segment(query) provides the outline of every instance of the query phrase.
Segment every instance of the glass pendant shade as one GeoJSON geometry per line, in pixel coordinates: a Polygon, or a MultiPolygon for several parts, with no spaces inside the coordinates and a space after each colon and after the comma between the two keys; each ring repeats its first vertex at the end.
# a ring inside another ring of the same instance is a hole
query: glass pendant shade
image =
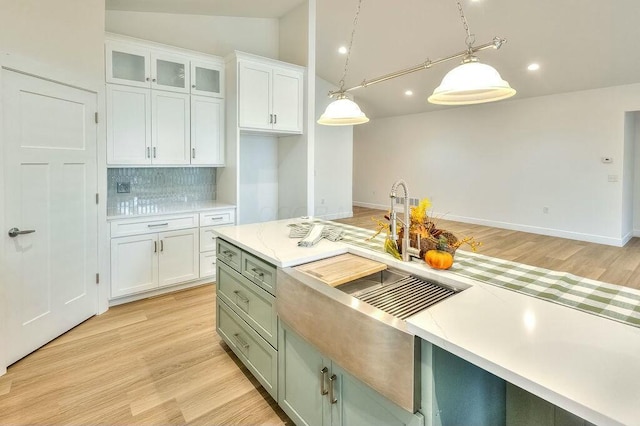
{"type": "Polygon", "coordinates": [[[461,105],[476,104],[503,100],[516,94],[516,90],[510,87],[509,83],[502,79],[498,71],[489,65],[478,62],[476,58],[472,57],[447,73],[440,84],[428,99],[429,103],[445,105],[461,105]]]}
{"type": "Polygon", "coordinates": [[[326,109],[317,122],[317,123],[322,125],[337,126],[362,124],[368,122],[369,120],[356,103],[347,98],[343,93],[334,101],[329,104],[326,109]]]}

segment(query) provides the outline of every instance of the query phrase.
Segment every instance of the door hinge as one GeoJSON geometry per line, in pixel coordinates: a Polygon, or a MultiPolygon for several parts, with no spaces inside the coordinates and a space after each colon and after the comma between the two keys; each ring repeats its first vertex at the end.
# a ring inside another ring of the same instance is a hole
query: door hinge
{"type": "Polygon", "coordinates": [[[95,117],[95,122],[97,125],[99,121],[98,118],[98,112],[95,112],[94,119],[95,117]]]}
{"type": "Polygon", "coordinates": [[[100,279],[99,278],[99,273],[96,273],[96,284],[99,284],[100,279]]]}
{"type": "Polygon", "coordinates": [[[99,204],[99,193],[96,193],[95,196],[95,200],[96,204],[99,204]]]}

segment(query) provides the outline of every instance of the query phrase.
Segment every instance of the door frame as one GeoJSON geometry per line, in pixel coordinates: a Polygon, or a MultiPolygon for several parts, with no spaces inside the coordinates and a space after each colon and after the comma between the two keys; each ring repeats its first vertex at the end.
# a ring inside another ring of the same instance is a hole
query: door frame
{"type": "MultiPolygon", "coordinates": [[[[104,62],[99,75],[69,77],[72,72],[27,58],[0,52],[0,87],[2,87],[2,70],[9,70],[89,92],[96,95],[96,108],[99,117],[96,132],[96,149],[97,189],[99,196],[97,224],[97,267],[100,278],[100,282],[98,290],[97,315],[107,312],[109,305],[109,231],[106,216],[107,188],[106,155],[106,114],[104,72],[104,62]]],[[[5,289],[1,283],[6,282],[3,271],[7,271],[4,264],[6,258],[5,245],[0,243],[0,341],[6,341],[7,306],[8,302],[5,289]]],[[[2,125],[4,116],[3,94],[0,92],[0,164],[4,164],[5,159],[4,130],[2,125]]],[[[0,376],[6,374],[7,368],[5,345],[0,345],[0,376]]],[[[4,170],[0,174],[0,205],[4,206],[5,196],[5,185],[4,170]]],[[[7,227],[4,208],[0,208],[0,232],[6,232],[7,227]]]]}

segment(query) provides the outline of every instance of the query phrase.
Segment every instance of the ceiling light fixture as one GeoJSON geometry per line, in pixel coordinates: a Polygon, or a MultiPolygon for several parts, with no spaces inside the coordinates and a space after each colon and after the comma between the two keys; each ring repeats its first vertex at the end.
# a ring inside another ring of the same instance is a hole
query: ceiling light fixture
{"type": "Polygon", "coordinates": [[[356,104],[346,97],[346,92],[365,87],[422,70],[430,68],[434,65],[454,59],[462,58],[462,64],[447,73],[440,84],[428,99],[430,103],[446,105],[464,105],[498,101],[513,96],[516,92],[507,81],[503,80],[497,70],[490,66],[479,62],[474,53],[490,48],[499,49],[507,40],[495,36],[491,42],[474,47],[475,36],[471,34],[460,1],[456,0],[461,20],[467,35],[466,39],[467,49],[458,53],[432,61],[428,59],[424,62],[414,67],[398,71],[368,80],[364,80],[358,85],[345,89],[344,85],[357,23],[361,7],[362,0],[359,0],[354,20],[350,43],[347,53],[344,70],[339,89],[329,92],[329,96],[337,98],[327,108],[318,121],[319,124],[330,125],[349,125],[367,123],[369,120],[356,104]],[[349,111],[357,115],[349,117],[349,111]]]}
{"type": "Polygon", "coordinates": [[[346,54],[347,52],[347,48],[344,46],[340,46],[338,50],[339,53],[342,54],[346,54]]]}
{"type": "Polygon", "coordinates": [[[411,96],[413,95],[413,91],[411,90],[406,90],[405,93],[406,96],[411,96]]]}
{"type": "Polygon", "coordinates": [[[528,65],[527,69],[530,71],[536,71],[540,69],[540,65],[536,63],[531,63],[533,64],[528,65]]]}

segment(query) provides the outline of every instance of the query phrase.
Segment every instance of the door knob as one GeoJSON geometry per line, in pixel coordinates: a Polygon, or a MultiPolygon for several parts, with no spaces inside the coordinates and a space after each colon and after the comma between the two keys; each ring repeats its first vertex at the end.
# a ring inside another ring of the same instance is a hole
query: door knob
{"type": "Polygon", "coordinates": [[[17,228],[13,227],[15,228],[11,228],[8,232],[8,235],[12,238],[14,238],[18,236],[19,235],[34,233],[36,231],[34,230],[27,230],[21,231],[17,228]]]}

